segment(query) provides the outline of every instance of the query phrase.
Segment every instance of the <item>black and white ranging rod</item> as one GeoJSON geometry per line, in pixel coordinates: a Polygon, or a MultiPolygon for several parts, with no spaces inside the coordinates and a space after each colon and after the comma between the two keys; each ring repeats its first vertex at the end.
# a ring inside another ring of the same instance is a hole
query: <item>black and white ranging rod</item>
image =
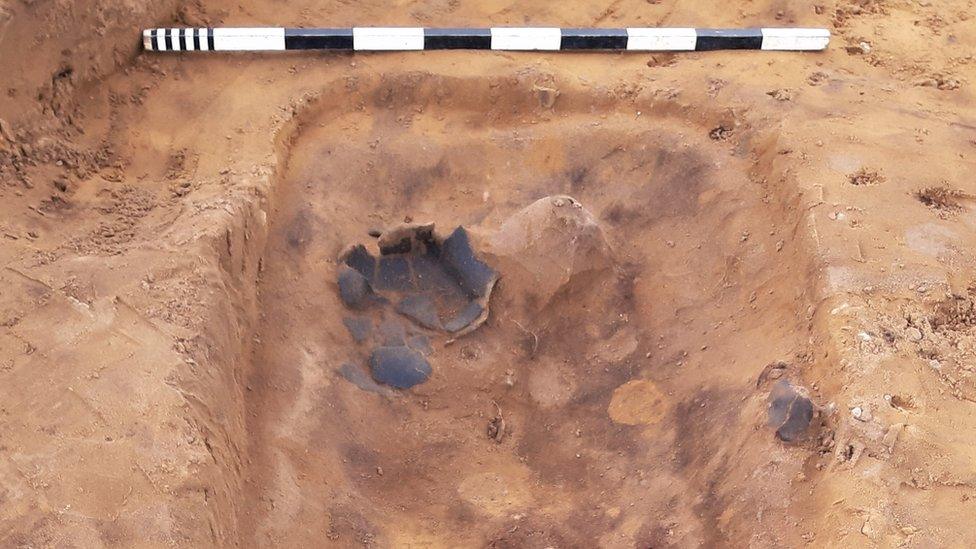
{"type": "Polygon", "coordinates": [[[264,51],[309,50],[388,51],[461,49],[523,51],[608,50],[653,51],[766,50],[793,51],[817,51],[827,48],[830,36],[828,29],[812,28],[763,28],[729,29],[675,28],[606,28],[511,27],[469,28],[374,27],[335,28],[292,28],[265,27],[261,28],[158,28],[143,30],[143,46],[150,51],[264,51]]]}

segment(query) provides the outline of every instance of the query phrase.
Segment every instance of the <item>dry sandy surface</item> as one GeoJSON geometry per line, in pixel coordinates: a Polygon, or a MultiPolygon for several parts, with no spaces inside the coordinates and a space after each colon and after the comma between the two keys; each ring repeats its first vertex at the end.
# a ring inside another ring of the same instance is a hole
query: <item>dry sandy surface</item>
{"type": "Polygon", "coordinates": [[[976,547],[976,180],[976,4],[970,0],[729,1],[720,7],[682,0],[542,3],[440,0],[389,2],[175,2],[2,0],[0,12],[0,547],[325,547],[976,547]],[[833,41],[824,53],[715,52],[682,54],[437,52],[392,54],[154,55],[137,51],[143,26],[280,25],[826,26],[833,41]],[[469,228],[500,277],[486,324],[459,339],[431,336],[431,379],[403,392],[376,385],[364,374],[365,349],[348,332],[335,280],[342,248],[407,218],[469,228]],[[779,440],[767,418],[770,391],[783,379],[806,392],[816,409],[810,426],[792,443],[779,440]]]}

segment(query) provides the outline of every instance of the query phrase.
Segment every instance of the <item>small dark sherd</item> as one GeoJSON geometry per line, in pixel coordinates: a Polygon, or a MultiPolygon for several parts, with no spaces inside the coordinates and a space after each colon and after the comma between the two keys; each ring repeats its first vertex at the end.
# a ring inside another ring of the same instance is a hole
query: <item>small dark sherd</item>
{"type": "Polygon", "coordinates": [[[410,266],[406,257],[400,256],[387,256],[380,259],[376,283],[378,289],[394,291],[407,291],[412,287],[410,271],[410,266]]]}
{"type": "Polygon", "coordinates": [[[431,373],[431,366],[419,352],[404,346],[386,346],[376,348],[371,355],[369,361],[373,376],[378,382],[402,389],[406,389],[426,381],[431,373]]]}
{"type": "Polygon", "coordinates": [[[458,227],[443,243],[441,251],[441,258],[445,265],[457,276],[459,284],[470,296],[478,298],[487,296],[497,278],[497,273],[487,265],[477,258],[470,244],[470,240],[467,231],[462,227],[458,227]]]}
{"type": "Polygon", "coordinates": [[[338,278],[338,284],[340,296],[343,302],[347,307],[354,308],[360,308],[366,305],[372,293],[372,290],[368,281],[360,272],[347,266],[341,266],[338,278]]]}
{"type": "Polygon", "coordinates": [[[372,330],[372,323],[370,319],[365,317],[343,317],[343,322],[350,334],[357,343],[360,343],[364,341],[369,337],[372,330]]]}
{"type": "Polygon", "coordinates": [[[423,327],[431,329],[438,330],[442,328],[435,305],[429,296],[421,294],[415,294],[404,297],[399,303],[396,308],[398,312],[413,320],[423,327]]]}
{"type": "Polygon", "coordinates": [[[339,368],[338,372],[343,378],[352,383],[357,387],[362,390],[383,395],[393,394],[391,390],[378,384],[359,366],[349,363],[345,363],[339,368]]]}
{"type": "Polygon", "coordinates": [[[379,323],[378,330],[378,340],[385,346],[400,346],[404,345],[407,337],[405,327],[395,319],[389,318],[379,323]]]}
{"type": "Polygon", "coordinates": [[[420,334],[410,336],[407,340],[407,345],[411,348],[425,355],[429,355],[432,353],[433,349],[431,345],[430,340],[426,335],[420,334]]]}
{"type": "Polygon", "coordinates": [[[791,385],[786,380],[782,380],[773,386],[769,396],[769,406],[768,411],[769,425],[777,427],[785,422],[789,409],[790,405],[797,395],[791,385]]]}
{"type": "Polygon", "coordinates": [[[793,402],[786,421],[777,429],[776,433],[779,438],[785,441],[794,441],[803,437],[811,423],[813,416],[814,408],[812,402],[808,399],[799,395],[793,402]]]}
{"type": "Polygon", "coordinates": [[[368,281],[372,282],[375,270],[376,260],[363,245],[359,244],[354,246],[347,251],[343,259],[344,263],[357,271],[365,277],[368,281]]]}
{"type": "Polygon", "coordinates": [[[458,332],[466,328],[479,318],[484,311],[484,307],[477,301],[472,301],[451,320],[445,324],[444,328],[448,331],[452,333],[458,332]]]}
{"type": "Polygon", "coordinates": [[[429,253],[413,257],[412,267],[418,290],[430,294],[439,308],[446,309],[451,309],[460,307],[470,299],[467,293],[459,284],[453,274],[448,272],[436,252],[429,253]]]}
{"type": "Polygon", "coordinates": [[[798,392],[787,380],[783,379],[775,384],[769,396],[769,406],[768,413],[769,425],[776,428],[776,436],[784,441],[789,442],[795,441],[803,437],[810,425],[813,418],[814,408],[812,401],[798,392]]]}

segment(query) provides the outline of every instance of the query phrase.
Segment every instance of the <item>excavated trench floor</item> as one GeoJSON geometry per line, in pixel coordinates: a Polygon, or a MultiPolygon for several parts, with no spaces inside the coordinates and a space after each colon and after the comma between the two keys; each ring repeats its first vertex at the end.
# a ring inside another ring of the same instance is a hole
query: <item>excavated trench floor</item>
{"type": "MultiPolygon", "coordinates": [[[[755,383],[763,368],[804,346],[806,256],[795,238],[797,222],[789,204],[770,196],[749,172],[761,150],[731,147],[720,132],[682,120],[666,104],[645,112],[612,111],[600,116],[585,113],[586,91],[565,91],[577,113],[526,126],[500,106],[515,88],[458,84],[448,80],[414,86],[408,98],[391,98],[388,83],[364,94],[375,102],[360,109],[318,103],[282,147],[283,163],[260,280],[261,313],[247,394],[250,467],[243,527],[252,543],[297,546],[372,544],[380,546],[694,546],[719,542],[743,543],[790,525],[788,479],[802,468],[766,427],[766,399],[755,383]],[[500,273],[485,325],[456,339],[429,332],[430,379],[409,389],[394,389],[371,378],[364,349],[347,327],[349,315],[337,288],[341,252],[351,243],[377,246],[367,232],[410,221],[432,222],[444,236],[459,225],[485,238],[484,260],[500,273]],[[534,203],[545,214],[523,234],[509,230],[534,203]],[[553,238],[527,246],[524,241],[536,228],[553,238]],[[778,467],[766,468],[771,452],[778,456],[778,467]]],[[[543,91],[527,100],[552,101],[543,91]]]]}

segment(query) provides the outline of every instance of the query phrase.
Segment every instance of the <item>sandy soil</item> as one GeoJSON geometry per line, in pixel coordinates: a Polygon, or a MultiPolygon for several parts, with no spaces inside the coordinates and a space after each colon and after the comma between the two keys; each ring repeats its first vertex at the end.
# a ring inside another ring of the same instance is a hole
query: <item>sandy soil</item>
{"type": "Polygon", "coordinates": [[[837,546],[973,547],[976,543],[976,276],[976,184],[972,180],[976,142],[973,1],[734,2],[720,12],[681,0],[534,5],[500,2],[234,3],[28,2],[0,1],[0,264],[0,546],[188,546],[562,547],[837,546]],[[182,24],[708,26],[795,25],[830,27],[835,37],[824,54],[737,52],[690,54],[538,54],[450,52],[398,54],[148,55],[138,52],[138,28],[182,24]],[[406,218],[470,228],[500,276],[486,324],[457,340],[433,338],[431,380],[404,392],[349,381],[342,365],[363,363],[365,350],[350,337],[335,281],[340,250],[406,218]],[[784,443],[766,417],[770,392],[784,378],[809,397],[817,411],[801,439],[784,443]],[[518,228],[532,206],[549,238],[525,245],[518,228]]]}

